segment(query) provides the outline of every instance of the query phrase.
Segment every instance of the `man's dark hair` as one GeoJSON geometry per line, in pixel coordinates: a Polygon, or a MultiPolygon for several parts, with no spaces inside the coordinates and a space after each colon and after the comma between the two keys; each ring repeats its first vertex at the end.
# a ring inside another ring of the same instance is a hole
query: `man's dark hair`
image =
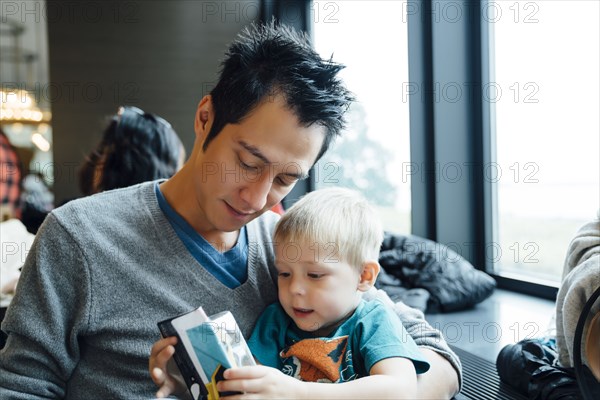
{"type": "Polygon", "coordinates": [[[219,81],[211,92],[215,118],[213,124],[203,146],[204,151],[225,125],[238,123],[269,96],[282,95],[290,109],[298,118],[301,125],[306,127],[316,124],[323,126],[326,131],[325,138],[317,160],[325,153],[332,141],[344,127],[344,114],[354,99],[337,75],[344,66],[329,60],[322,59],[312,48],[305,34],[301,34],[288,27],[272,22],[266,25],[253,24],[242,31],[229,47],[222,63],[219,81]]]}

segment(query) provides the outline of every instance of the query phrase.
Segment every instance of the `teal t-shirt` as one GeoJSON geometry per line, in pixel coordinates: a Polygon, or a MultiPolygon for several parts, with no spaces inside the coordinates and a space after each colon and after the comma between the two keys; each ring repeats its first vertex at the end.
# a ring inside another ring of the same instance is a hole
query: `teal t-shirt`
{"type": "Polygon", "coordinates": [[[247,278],[247,270],[248,248],[247,230],[245,226],[241,228],[238,240],[235,245],[228,251],[221,253],[217,250],[199,234],[195,230],[192,226],[171,207],[166,200],[159,187],[159,183],[155,182],[155,191],[160,208],[180,239],[195,259],[209,272],[217,279],[226,286],[231,289],[235,289],[244,283],[247,278]]]}
{"type": "Polygon", "coordinates": [[[314,337],[311,333],[300,331],[278,303],[271,304],[260,316],[248,344],[253,354],[261,364],[279,369],[286,374],[304,381],[341,383],[367,376],[373,365],[384,359],[392,357],[404,357],[412,361],[418,374],[426,372],[430,367],[412,338],[403,327],[398,317],[380,301],[375,300],[367,302],[362,300],[352,316],[327,337],[314,337]]]}

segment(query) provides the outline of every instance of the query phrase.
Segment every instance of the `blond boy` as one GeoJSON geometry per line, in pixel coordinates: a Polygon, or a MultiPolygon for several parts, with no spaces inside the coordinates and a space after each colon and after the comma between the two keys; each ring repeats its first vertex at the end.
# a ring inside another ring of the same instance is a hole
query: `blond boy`
{"type": "Polygon", "coordinates": [[[417,374],[426,372],[429,367],[413,340],[404,330],[396,314],[377,300],[367,302],[362,299],[362,294],[372,288],[379,272],[378,257],[383,231],[376,215],[365,199],[354,191],[340,188],[330,188],[309,193],[293,206],[277,224],[274,236],[279,302],[268,307],[259,319],[248,344],[261,366],[232,369],[225,372],[226,381],[219,382],[218,391],[242,392],[237,398],[416,398],[417,374]],[[340,385],[327,385],[332,382],[340,385]]]}

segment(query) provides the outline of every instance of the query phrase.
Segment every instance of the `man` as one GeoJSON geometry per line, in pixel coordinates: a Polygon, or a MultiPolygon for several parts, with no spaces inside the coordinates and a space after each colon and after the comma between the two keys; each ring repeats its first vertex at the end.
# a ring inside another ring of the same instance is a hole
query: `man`
{"type": "MultiPolygon", "coordinates": [[[[336,76],[342,66],[321,59],[302,38],[289,30],[272,26],[253,27],[243,32],[228,50],[219,81],[211,94],[200,101],[194,123],[196,139],[189,161],[170,180],[147,183],[74,201],[48,215],[26,262],[17,293],[2,327],[9,335],[6,347],[0,354],[0,398],[149,398],[157,390],[148,375],[148,357],[152,343],[159,339],[156,322],[201,306],[210,314],[231,309],[244,335],[249,334],[263,308],[277,300],[271,236],[277,216],[268,210],[280,201],[309,170],[343,127],[343,114],[353,98],[336,76]]],[[[423,353],[432,365],[430,376],[419,382],[419,395],[430,398],[449,397],[457,391],[459,364],[438,333],[421,320],[412,318],[405,324],[417,343],[429,346],[423,353]]],[[[172,342],[165,340],[166,348],[150,361],[170,383],[165,369],[172,342]]]]}

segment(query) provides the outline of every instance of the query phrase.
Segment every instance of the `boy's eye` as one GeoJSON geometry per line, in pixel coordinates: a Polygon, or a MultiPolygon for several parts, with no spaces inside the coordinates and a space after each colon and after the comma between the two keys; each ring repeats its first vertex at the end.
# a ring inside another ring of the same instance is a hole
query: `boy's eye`
{"type": "Polygon", "coordinates": [[[280,272],[279,271],[278,276],[282,278],[289,277],[290,275],[290,273],[286,272],[280,272]]]}
{"type": "Polygon", "coordinates": [[[307,274],[309,278],[314,279],[318,279],[323,277],[324,275],[325,274],[317,273],[309,273],[307,274]]]}

